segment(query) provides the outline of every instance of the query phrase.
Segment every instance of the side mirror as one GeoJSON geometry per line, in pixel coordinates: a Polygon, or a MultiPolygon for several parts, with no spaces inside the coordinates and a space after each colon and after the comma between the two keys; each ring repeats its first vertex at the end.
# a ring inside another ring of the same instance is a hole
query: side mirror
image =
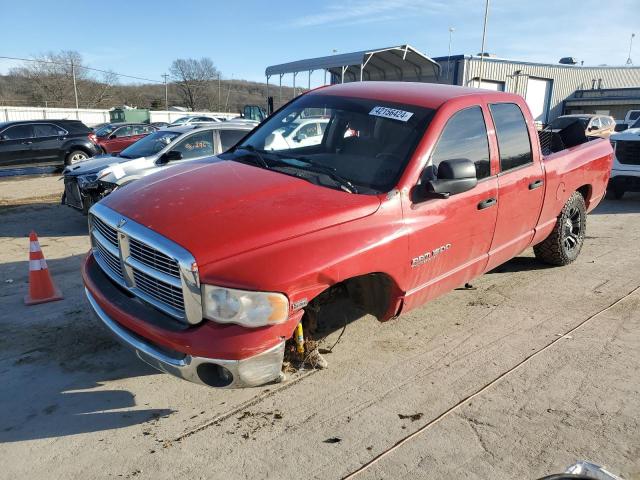
{"type": "Polygon", "coordinates": [[[164,164],[169,162],[172,161],[183,160],[183,153],[175,150],[172,150],[167,152],[161,156],[158,162],[158,164],[164,164]]]}
{"type": "Polygon", "coordinates": [[[471,161],[467,159],[452,159],[442,161],[438,166],[437,175],[437,179],[433,180],[426,180],[419,186],[418,193],[421,198],[447,198],[451,195],[459,194],[472,189],[477,185],[477,181],[475,164],[471,161]]]}
{"type": "Polygon", "coordinates": [[[113,139],[117,138],[115,134],[110,134],[107,138],[111,140],[112,139],[113,139]]]}

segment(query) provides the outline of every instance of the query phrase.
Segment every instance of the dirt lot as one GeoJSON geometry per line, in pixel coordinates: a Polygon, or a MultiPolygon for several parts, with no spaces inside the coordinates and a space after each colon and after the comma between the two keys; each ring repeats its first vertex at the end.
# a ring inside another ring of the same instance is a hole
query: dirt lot
{"type": "MultiPolygon", "coordinates": [[[[0,180],[0,477],[41,479],[62,478],[319,478],[448,478],[508,479],[533,478],[561,471],[580,458],[599,463],[628,478],[640,478],[640,229],[640,195],[629,195],[619,202],[604,202],[588,220],[588,238],[579,260],[567,268],[544,268],[528,252],[474,282],[475,290],[457,290],[424,307],[383,325],[368,316],[348,325],[325,370],[300,372],[281,384],[246,390],[215,390],[184,382],[152,370],[116,343],[91,315],[82,288],[78,265],[88,248],[85,217],[56,203],[63,185],[54,177],[0,180]],[[55,281],[66,297],[63,301],[32,307],[22,305],[27,288],[28,232],[36,229],[55,281]]],[[[324,341],[332,345],[338,332],[324,341]]]]}

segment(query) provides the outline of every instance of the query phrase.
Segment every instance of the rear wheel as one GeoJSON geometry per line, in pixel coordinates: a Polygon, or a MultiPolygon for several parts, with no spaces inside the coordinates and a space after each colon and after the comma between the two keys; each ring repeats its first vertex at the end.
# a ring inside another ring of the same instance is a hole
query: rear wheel
{"type": "Polygon", "coordinates": [[[77,150],[70,152],[67,156],[65,160],[65,164],[68,165],[72,165],[81,161],[85,160],[90,157],[87,153],[81,150],[77,150]]]}
{"type": "Polygon", "coordinates": [[[583,244],[586,231],[586,208],[584,200],[580,193],[574,192],[564,206],[551,233],[544,241],[539,244],[534,246],[535,257],[544,262],[552,265],[561,266],[566,265],[574,261],[578,256],[583,244]]]}

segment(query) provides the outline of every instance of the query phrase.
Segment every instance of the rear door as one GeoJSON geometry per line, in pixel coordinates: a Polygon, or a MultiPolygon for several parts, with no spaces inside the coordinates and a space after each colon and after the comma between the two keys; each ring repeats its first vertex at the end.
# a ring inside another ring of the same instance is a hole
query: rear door
{"type": "Polygon", "coordinates": [[[108,137],[102,146],[107,150],[108,153],[119,153],[125,148],[132,143],[131,138],[133,130],[133,126],[129,125],[125,125],[118,128],[108,137]]]}
{"type": "Polygon", "coordinates": [[[0,166],[11,166],[23,164],[31,162],[31,148],[33,141],[33,130],[31,124],[24,124],[20,125],[15,125],[7,128],[0,133],[0,166]]]}
{"type": "Polygon", "coordinates": [[[498,175],[498,217],[489,255],[487,270],[494,268],[522,252],[531,243],[541,210],[544,196],[544,174],[538,158],[534,154],[530,135],[536,134],[533,125],[527,125],[524,115],[519,106],[513,103],[494,103],[489,105],[498,144],[500,171],[498,175]]]}
{"type": "Polygon", "coordinates": [[[55,125],[46,123],[36,123],[32,125],[33,127],[33,138],[32,151],[33,159],[37,161],[48,162],[59,162],[61,158],[60,153],[62,141],[67,132],[63,130],[55,125]]]}
{"type": "Polygon", "coordinates": [[[414,201],[402,209],[409,232],[409,269],[412,287],[408,295],[410,305],[421,304],[462,284],[481,273],[486,265],[497,215],[496,201],[498,193],[496,176],[491,174],[490,152],[486,124],[487,112],[479,105],[462,109],[452,114],[443,129],[422,175],[423,179],[437,177],[437,167],[441,161],[465,158],[475,162],[478,185],[471,190],[445,198],[438,198],[414,201]]]}

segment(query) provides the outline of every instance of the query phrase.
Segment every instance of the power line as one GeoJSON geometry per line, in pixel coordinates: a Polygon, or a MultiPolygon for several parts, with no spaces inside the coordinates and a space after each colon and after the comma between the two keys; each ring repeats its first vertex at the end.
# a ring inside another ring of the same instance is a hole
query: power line
{"type": "Polygon", "coordinates": [[[28,59],[24,58],[4,56],[0,56],[0,59],[12,60],[29,62],[40,63],[63,65],[78,69],[83,69],[102,73],[107,74],[112,74],[121,77],[155,83],[159,84],[163,84],[164,82],[156,80],[124,74],[119,73],[85,66],[75,65],[74,63],[60,62],[48,60],[28,59]]]}

